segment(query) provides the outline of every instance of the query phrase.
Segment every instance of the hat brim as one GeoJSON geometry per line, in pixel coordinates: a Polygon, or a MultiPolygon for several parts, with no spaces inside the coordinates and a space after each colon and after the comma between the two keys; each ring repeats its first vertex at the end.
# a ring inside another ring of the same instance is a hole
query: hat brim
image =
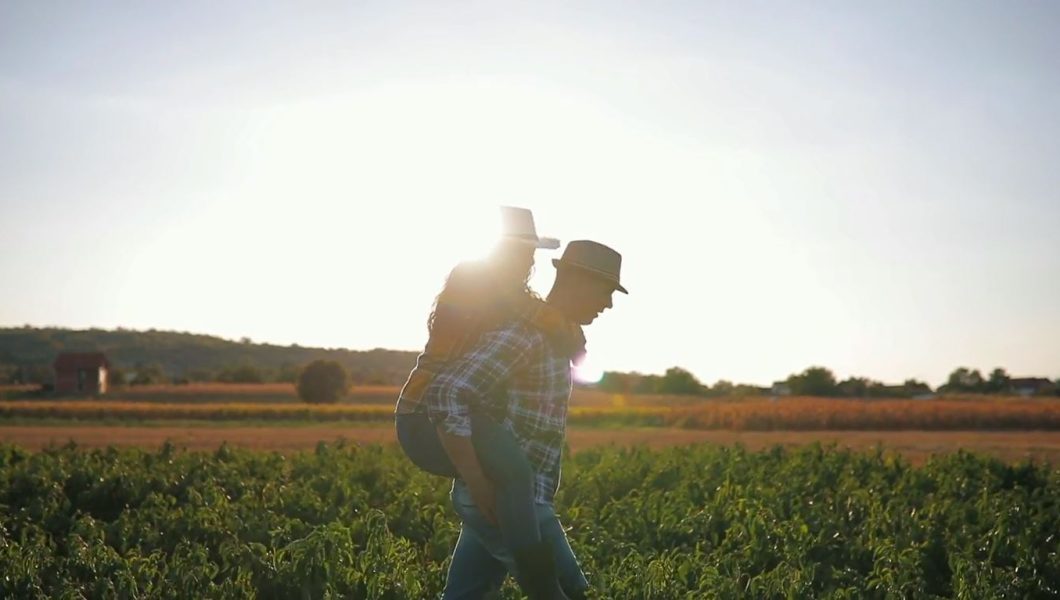
{"type": "Polygon", "coordinates": [[[564,261],[561,259],[553,259],[552,262],[557,269],[562,266],[575,268],[589,274],[594,275],[612,284],[616,290],[625,294],[629,294],[628,290],[617,281],[608,273],[577,263],[564,261]]]}
{"type": "Polygon", "coordinates": [[[554,238],[537,238],[514,236],[505,236],[504,239],[523,244],[538,249],[543,249],[554,250],[559,248],[561,244],[559,240],[554,238]]]}

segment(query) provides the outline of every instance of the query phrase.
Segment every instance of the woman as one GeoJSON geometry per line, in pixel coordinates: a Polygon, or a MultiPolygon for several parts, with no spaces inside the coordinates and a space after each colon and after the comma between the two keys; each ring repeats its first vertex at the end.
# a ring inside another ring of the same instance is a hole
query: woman
{"type": "Polygon", "coordinates": [[[481,334],[492,330],[513,319],[525,319],[574,353],[585,343],[579,331],[529,289],[528,283],[536,248],[558,248],[558,241],[537,238],[530,210],[502,208],[506,227],[505,236],[485,261],[462,263],[453,269],[436,301],[428,322],[429,340],[401,392],[396,409],[397,440],[413,463],[430,473],[458,479],[465,470],[453,461],[459,456],[452,444],[459,442],[469,445],[463,456],[480,464],[473,470],[487,474],[488,482],[466,482],[478,486],[476,502],[482,512],[496,522],[517,564],[517,580],[531,598],[565,598],[556,580],[554,565],[550,565],[537,525],[533,496],[533,472],[513,434],[493,417],[477,410],[472,416],[471,443],[441,434],[427,413],[422,394],[443,367],[472,349],[481,334]]]}

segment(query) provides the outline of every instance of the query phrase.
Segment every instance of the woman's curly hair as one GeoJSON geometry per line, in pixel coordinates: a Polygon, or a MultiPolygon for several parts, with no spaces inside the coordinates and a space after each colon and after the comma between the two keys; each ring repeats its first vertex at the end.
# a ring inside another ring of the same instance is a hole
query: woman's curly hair
{"type": "Polygon", "coordinates": [[[520,313],[527,301],[541,301],[541,297],[528,286],[532,271],[528,272],[521,281],[514,278],[497,277],[492,271],[491,265],[485,262],[463,262],[454,267],[447,277],[442,289],[434,300],[427,324],[429,335],[434,335],[436,325],[447,326],[440,322],[440,315],[439,306],[445,305],[464,308],[464,314],[473,313],[485,325],[497,324],[520,313]],[[515,282],[515,285],[506,285],[506,282],[515,282]]]}

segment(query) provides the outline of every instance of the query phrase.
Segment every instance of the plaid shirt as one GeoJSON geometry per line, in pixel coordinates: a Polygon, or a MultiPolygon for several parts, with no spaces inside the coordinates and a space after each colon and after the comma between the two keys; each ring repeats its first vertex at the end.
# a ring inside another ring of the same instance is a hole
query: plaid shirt
{"type": "Polygon", "coordinates": [[[580,327],[571,323],[557,310],[538,298],[520,291],[506,294],[497,289],[490,273],[473,264],[462,264],[453,270],[450,279],[459,278],[460,283],[453,286],[457,292],[442,295],[438,301],[430,337],[401,391],[395,409],[396,413],[410,413],[422,410],[423,394],[434,378],[449,363],[464,355],[474,347],[483,333],[496,328],[513,319],[523,320],[544,333],[572,356],[580,353],[585,342],[580,327]]]}
{"type": "Polygon", "coordinates": [[[523,320],[514,320],[501,328],[482,335],[474,348],[462,357],[447,364],[426,389],[423,397],[430,419],[452,435],[467,437],[471,435],[470,413],[475,409],[495,417],[514,434],[535,472],[535,498],[537,502],[550,503],[558,487],[568,405],[572,388],[570,355],[539,330],[523,320]]]}

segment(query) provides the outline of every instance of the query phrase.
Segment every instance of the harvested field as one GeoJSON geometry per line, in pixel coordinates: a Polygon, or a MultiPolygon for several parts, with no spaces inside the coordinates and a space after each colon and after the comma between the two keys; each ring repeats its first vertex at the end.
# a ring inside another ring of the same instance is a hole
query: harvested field
{"type": "MultiPolygon", "coordinates": [[[[962,449],[978,452],[1008,461],[1032,459],[1060,465],[1060,432],[999,432],[853,431],[773,432],[707,431],[662,428],[656,429],[617,429],[572,428],[568,433],[568,441],[573,451],[610,444],[629,446],[641,444],[655,448],[698,443],[741,444],[753,450],[779,445],[796,446],[820,442],[860,450],[871,450],[878,445],[887,451],[900,454],[914,462],[921,462],[933,454],[952,452],[962,449]]],[[[43,426],[0,426],[0,441],[12,443],[38,450],[51,444],[59,445],[72,441],[84,447],[129,446],[156,448],[168,440],[177,446],[196,450],[215,449],[225,442],[236,446],[264,450],[294,450],[314,447],[319,442],[344,438],[360,443],[394,443],[393,429],[387,426],[361,427],[318,425],[295,427],[268,427],[246,426],[223,427],[167,426],[151,427],[79,425],[43,426]]]]}

